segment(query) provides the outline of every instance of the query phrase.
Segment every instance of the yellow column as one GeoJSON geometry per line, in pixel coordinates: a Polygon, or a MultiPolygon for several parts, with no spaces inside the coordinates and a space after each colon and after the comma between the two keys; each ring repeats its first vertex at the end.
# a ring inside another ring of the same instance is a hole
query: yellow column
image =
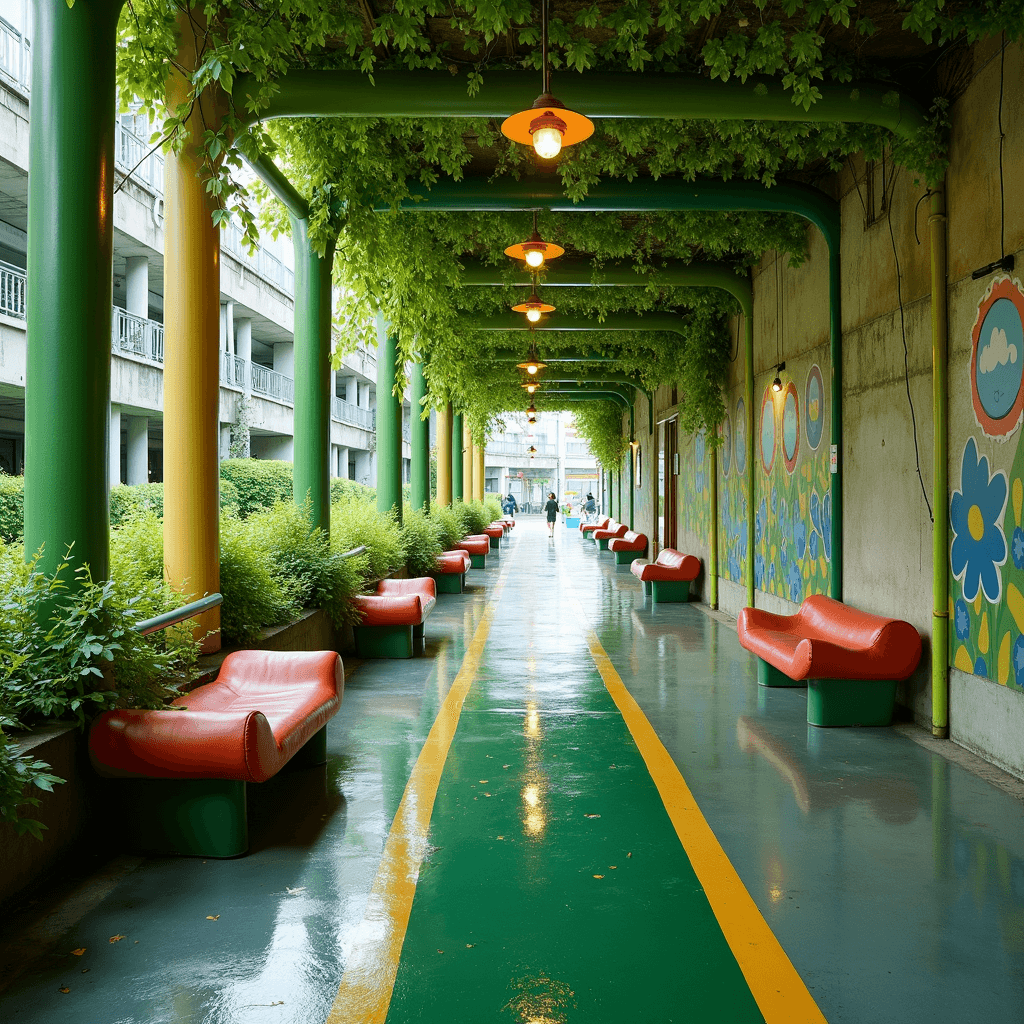
{"type": "MultiPolygon", "coordinates": [[[[187,140],[182,153],[165,155],[164,364],[164,570],[169,583],[194,599],[219,590],[219,508],[218,449],[220,266],[219,232],[210,218],[215,206],[199,176],[202,162],[198,147],[204,128],[219,125],[222,112],[208,89],[186,123],[187,140]]],[[[187,70],[199,67],[195,43],[203,37],[194,30],[202,11],[178,15],[178,64],[187,70]]],[[[219,607],[199,616],[195,635],[203,640],[204,653],[221,649],[219,607]]],[[[168,104],[172,110],[187,98],[188,82],[172,65],[167,87],[168,104]]]]}
{"type": "Polygon", "coordinates": [[[443,408],[437,411],[436,418],[437,483],[436,502],[439,506],[450,506],[452,499],[452,447],[453,411],[451,403],[447,403],[443,408]]]}
{"type": "Polygon", "coordinates": [[[470,428],[464,424],[462,441],[463,449],[463,488],[462,501],[467,502],[472,500],[474,491],[473,480],[472,436],[470,428]]]}
{"type": "Polygon", "coordinates": [[[473,443],[473,460],[474,464],[473,471],[473,488],[474,500],[483,501],[485,484],[485,473],[484,458],[485,452],[483,443],[473,443]]]}

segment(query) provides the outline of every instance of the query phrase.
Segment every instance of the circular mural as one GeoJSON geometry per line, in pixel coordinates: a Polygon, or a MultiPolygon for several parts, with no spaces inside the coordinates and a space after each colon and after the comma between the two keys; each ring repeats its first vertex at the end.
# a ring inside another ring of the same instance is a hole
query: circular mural
{"type": "Polygon", "coordinates": [[[823,434],[825,404],[823,378],[820,369],[817,365],[812,365],[808,373],[805,386],[805,399],[804,414],[805,428],[808,445],[813,452],[817,450],[823,434]]]}
{"type": "Polygon", "coordinates": [[[1024,296],[1012,280],[1005,278],[992,285],[979,306],[978,315],[972,331],[971,382],[973,408],[978,422],[986,436],[1003,438],[1016,430],[1021,421],[1024,404],[1024,296]]]}
{"type": "Polygon", "coordinates": [[[731,467],[732,455],[732,430],[731,421],[727,412],[723,420],[721,427],[722,444],[721,449],[721,464],[723,477],[728,476],[731,467]]]}
{"type": "Polygon", "coordinates": [[[772,388],[770,384],[765,390],[762,401],[760,428],[760,447],[761,459],[765,474],[770,474],[775,455],[776,443],[776,433],[775,412],[772,388]]]}
{"type": "Polygon", "coordinates": [[[782,452],[787,471],[792,474],[796,467],[797,458],[799,447],[799,416],[797,391],[795,383],[790,381],[787,386],[783,403],[782,418],[782,452]]]}
{"type": "Polygon", "coordinates": [[[743,475],[746,469],[746,417],[744,400],[741,398],[737,401],[735,417],[734,448],[736,469],[738,474],[743,475]]]}

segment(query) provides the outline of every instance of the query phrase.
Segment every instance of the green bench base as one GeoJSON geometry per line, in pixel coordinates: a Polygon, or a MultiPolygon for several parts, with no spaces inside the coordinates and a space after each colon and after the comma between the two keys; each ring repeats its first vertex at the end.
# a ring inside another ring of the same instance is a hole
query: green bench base
{"type": "Polygon", "coordinates": [[[807,723],[821,727],[862,726],[866,727],[891,725],[895,704],[896,682],[888,680],[819,679],[808,681],[807,708],[807,723]]]}
{"type": "Polygon", "coordinates": [[[787,675],[762,659],[758,658],[758,682],[761,686],[770,687],[802,687],[808,684],[804,680],[796,681],[787,675]]]}
{"type": "MultiPolygon", "coordinates": [[[[108,779],[111,807],[125,827],[125,846],[141,853],[226,859],[243,855],[248,849],[247,782],[240,780],[205,779],[157,779],[108,779]]],[[[327,763],[327,729],[325,725],[299,750],[281,771],[299,770],[327,763]]]]}
{"type": "Polygon", "coordinates": [[[609,539],[594,538],[599,550],[608,550],[609,539]]]}
{"type": "Polygon", "coordinates": [[[489,537],[490,543],[490,547],[492,550],[496,550],[499,548],[500,538],[496,537],[489,537]]]}
{"type": "Polygon", "coordinates": [[[461,573],[448,573],[446,574],[439,574],[433,577],[435,581],[437,593],[454,594],[459,594],[464,592],[464,586],[465,574],[461,573]]]}
{"type": "Polygon", "coordinates": [[[614,551],[616,565],[630,564],[636,559],[646,557],[646,548],[642,551],[614,551]]]}
{"type": "Polygon", "coordinates": [[[471,567],[477,569],[486,569],[486,554],[471,554],[471,567]]]}
{"type": "Polygon", "coordinates": [[[650,580],[652,600],[656,603],[675,603],[688,602],[690,598],[690,581],[666,581],[650,580]]]}
{"type": "Polygon", "coordinates": [[[400,659],[413,657],[413,647],[414,629],[412,625],[389,625],[385,626],[354,626],[354,634],[357,657],[365,659],[400,659]]]}

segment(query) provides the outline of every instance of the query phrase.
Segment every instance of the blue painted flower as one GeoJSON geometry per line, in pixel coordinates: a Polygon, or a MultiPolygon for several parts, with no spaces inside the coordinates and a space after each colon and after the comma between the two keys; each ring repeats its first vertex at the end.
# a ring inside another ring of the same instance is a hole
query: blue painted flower
{"type": "Polygon", "coordinates": [[[795,523],[794,536],[797,552],[797,558],[803,559],[806,551],[807,539],[807,528],[805,520],[798,518],[795,523]]]}
{"type": "Polygon", "coordinates": [[[1018,686],[1024,688],[1024,635],[1018,635],[1013,646],[1011,658],[1015,681],[1018,686]]]}
{"type": "Polygon", "coordinates": [[[783,537],[790,536],[790,528],[791,526],[788,515],[788,508],[786,499],[779,500],[779,510],[778,514],[780,526],[783,537]]]}
{"type": "Polygon", "coordinates": [[[951,550],[951,567],[954,578],[962,582],[964,600],[975,601],[980,588],[989,602],[998,604],[1002,592],[1000,566],[1006,563],[1007,551],[1003,522],[1008,491],[1006,474],[1000,470],[990,476],[987,456],[979,458],[975,439],[970,437],[962,455],[960,490],[954,491],[950,503],[950,524],[954,534],[951,550]]]}
{"type": "Polygon", "coordinates": [[[987,677],[988,675],[988,671],[984,657],[979,656],[976,661],[974,667],[974,674],[978,676],[987,677]]]}
{"type": "Polygon", "coordinates": [[[831,491],[827,492],[822,500],[821,513],[821,527],[822,543],[824,551],[824,555],[827,561],[831,561],[832,527],[832,500],[831,491]]]}
{"type": "Polygon", "coordinates": [[[768,583],[769,587],[774,583],[776,576],[776,567],[774,561],[769,564],[768,569],[768,583]]]}
{"type": "Polygon", "coordinates": [[[790,594],[790,600],[796,603],[801,602],[803,581],[798,563],[795,560],[790,567],[788,575],[788,579],[790,594]]]}
{"type": "Polygon", "coordinates": [[[755,557],[754,562],[755,582],[757,587],[761,589],[763,585],[765,573],[765,560],[759,552],[755,557]]]}
{"type": "Polygon", "coordinates": [[[773,486],[771,494],[771,507],[773,515],[777,515],[778,509],[778,498],[777,489],[773,486]]]}
{"type": "Polygon", "coordinates": [[[780,547],[780,565],[783,572],[785,573],[789,566],[788,543],[786,537],[783,537],[780,547]]]}
{"type": "Polygon", "coordinates": [[[1015,527],[1011,542],[1011,549],[1014,566],[1018,569],[1024,569],[1024,531],[1019,527],[1015,527]]]}
{"type": "Polygon", "coordinates": [[[970,620],[967,603],[964,600],[958,599],[955,605],[955,627],[957,638],[962,641],[968,639],[970,632],[970,620]]]}
{"type": "Polygon", "coordinates": [[[817,559],[819,547],[819,535],[817,532],[813,532],[810,538],[809,551],[811,559],[817,559]]]}

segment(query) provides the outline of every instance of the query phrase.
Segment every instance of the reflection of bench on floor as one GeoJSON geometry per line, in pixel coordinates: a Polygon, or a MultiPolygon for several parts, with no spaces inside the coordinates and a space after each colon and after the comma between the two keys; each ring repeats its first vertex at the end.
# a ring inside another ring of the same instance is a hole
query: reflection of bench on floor
{"type": "Polygon", "coordinates": [[[109,801],[119,809],[120,825],[130,832],[129,846],[140,850],[210,857],[233,857],[248,849],[246,785],[266,781],[287,766],[304,767],[326,763],[326,725],[340,707],[344,686],[344,669],[336,652],[244,651],[227,655],[215,680],[177,698],[175,706],[187,710],[114,710],[100,715],[89,732],[89,750],[94,769],[119,791],[109,801]]]}
{"type": "Polygon", "coordinates": [[[622,536],[610,539],[608,545],[609,550],[615,553],[615,560],[617,565],[630,564],[637,555],[644,557],[647,551],[648,541],[646,535],[629,530],[627,530],[622,536]]]}
{"type": "Polygon", "coordinates": [[[486,568],[486,557],[490,547],[490,538],[485,535],[469,535],[457,544],[457,548],[468,552],[471,557],[471,567],[481,569],[486,568]]]}
{"type": "Polygon", "coordinates": [[[643,583],[645,592],[650,592],[654,601],[659,603],[688,601],[690,594],[690,583],[700,574],[701,562],[697,557],[681,553],[671,548],[664,548],[653,563],[642,559],[635,559],[631,565],[631,572],[643,583]]]}
{"type": "Polygon", "coordinates": [[[423,638],[424,622],[436,603],[436,583],[429,577],[411,579],[387,579],[379,582],[376,595],[359,595],[351,600],[362,615],[361,623],[354,627],[357,656],[361,658],[409,658],[413,656],[413,639],[423,638]]]}
{"type": "Polygon", "coordinates": [[[436,568],[433,574],[437,593],[462,593],[464,589],[465,576],[471,566],[471,556],[464,550],[444,551],[436,557],[436,568]]]}
{"type": "Polygon", "coordinates": [[[610,539],[623,537],[629,528],[625,525],[611,520],[606,527],[594,530],[591,535],[595,541],[599,549],[607,550],[610,539]]]}
{"type": "Polygon", "coordinates": [[[648,641],[671,640],[678,644],[681,651],[688,652],[702,652],[707,650],[707,617],[700,615],[685,619],[675,614],[662,616],[651,615],[649,610],[639,610],[633,607],[631,614],[634,629],[641,638],[648,641]]]}
{"type": "Polygon", "coordinates": [[[805,814],[841,807],[851,800],[866,800],[879,820],[892,824],[907,824],[916,818],[919,807],[919,796],[916,788],[908,780],[891,777],[867,777],[845,765],[821,769],[817,778],[811,777],[799,762],[793,750],[784,740],[771,734],[766,725],[746,716],[737,718],[737,740],[740,751],[760,754],[792,789],[797,806],[805,814]]]}
{"type": "Polygon", "coordinates": [[[806,598],[796,614],[784,616],[749,607],[742,610],[737,623],[740,644],[758,656],[758,682],[766,686],[808,685],[807,722],[819,726],[864,725],[890,725],[894,707],[896,683],[912,675],[921,657],[921,639],[916,629],[905,621],[869,614],[819,594],[806,598]]]}

